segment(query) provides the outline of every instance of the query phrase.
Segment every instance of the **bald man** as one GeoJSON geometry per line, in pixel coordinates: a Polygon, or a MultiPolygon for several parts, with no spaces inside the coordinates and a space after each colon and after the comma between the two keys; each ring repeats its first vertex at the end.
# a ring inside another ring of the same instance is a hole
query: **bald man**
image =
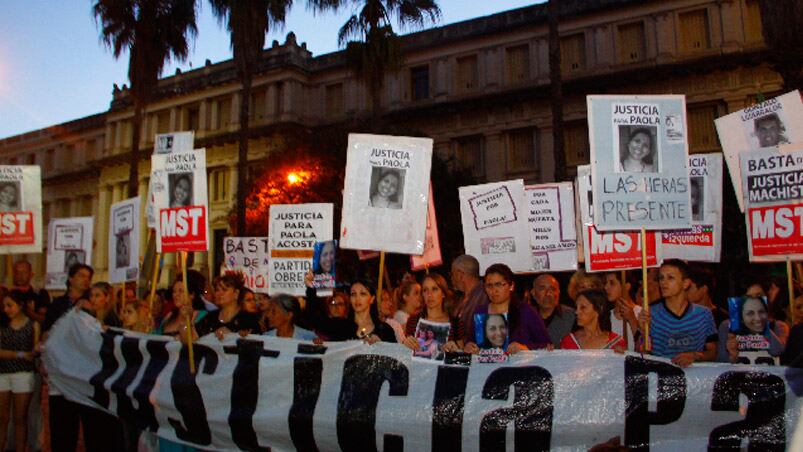
{"type": "Polygon", "coordinates": [[[574,310],[559,303],[560,295],[560,289],[558,281],[551,274],[542,274],[534,280],[530,294],[534,303],[533,307],[538,311],[547,327],[547,331],[554,346],[557,348],[561,341],[566,335],[570,334],[575,321],[575,314],[574,310]]]}
{"type": "Polygon", "coordinates": [[[473,316],[477,307],[485,305],[489,302],[479,274],[479,263],[475,257],[468,255],[461,255],[454,260],[451,266],[450,277],[453,288],[463,294],[461,298],[453,309],[453,315],[459,318],[462,323],[465,336],[457,339],[465,341],[474,339],[466,336],[469,332],[468,324],[473,324],[473,316]]]}

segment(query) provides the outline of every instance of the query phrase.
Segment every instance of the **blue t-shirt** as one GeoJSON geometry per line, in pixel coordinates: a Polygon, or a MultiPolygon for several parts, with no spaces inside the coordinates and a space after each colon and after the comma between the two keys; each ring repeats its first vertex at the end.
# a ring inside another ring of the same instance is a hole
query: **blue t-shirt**
{"type": "Polygon", "coordinates": [[[660,301],[652,305],[650,311],[651,317],[650,332],[650,338],[652,342],[652,354],[660,357],[671,358],[682,352],[703,352],[707,342],[717,342],[717,333],[711,311],[704,307],[690,303],[682,314],[678,317],[665,306],[665,302],[662,298],[660,301]]]}
{"type": "MultiPolygon", "coordinates": [[[[296,326],[294,326],[293,339],[308,341],[314,340],[318,337],[316,333],[312,331],[296,326]]],[[[272,329],[262,334],[264,335],[276,337],[276,329],[272,329]]]]}

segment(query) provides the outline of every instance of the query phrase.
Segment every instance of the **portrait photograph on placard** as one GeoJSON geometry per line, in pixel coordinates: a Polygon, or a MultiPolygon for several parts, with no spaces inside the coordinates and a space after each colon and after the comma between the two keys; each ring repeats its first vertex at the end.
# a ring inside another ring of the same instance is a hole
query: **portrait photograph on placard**
{"type": "Polygon", "coordinates": [[[690,179],[690,190],[692,214],[693,221],[703,221],[705,210],[705,178],[701,176],[692,176],[690,179]]]}
{"type": "Polygon", "coordinates": [[[313,250],[313,287],[318,288],[334,288],[336,279],[336,263],[337,241],[333,240],[321,242],[315,243],[313,250]]]}
{"type": "Polygon", "coordinates": [[[370,206],[375,208],[398,209],[402,209],[404,197],[404,183],[406,170],[400,169],[387,168],[379,166],[372,166],[369,202],[370,206]]]}
{"type": "Polygon", "coordinates": [[[659,171],[660,154],[658,146],[657,133],[657,126],[630,125],[618,125],[618,135],[614,135],[618,140],[618,144],[614,148],[619,148],[618,165],[618,172],[623,172],[654,173],[659,171]]]}
{"type": "Polygon", "coordinates": [[[508,318],[506,314],[474,314],[475,326],[475,336],[476,342],[480,349],[497,349],[506,350],[509,344],[509,329],[508,318]]]}
{"type": "Polygon", "coordinates": [[[116,251],[115,268],[124,268],[129,266],[131,247],[131,231],[127,231],[115,236],[115,247],[116,251]]]}
{"type": "Polygon", "coordinates": [[[81,250],[64,250],[64,272],[67,273],[71,267],[77,264],[86,264],[86,255],[85,251],[81,250]]]}
{"type": "Polygon", "coordinates": [[[0,212],[13,212],[21,210],[23,204],[22,199],[21,181],[0,181],[0,212]]]}
{"type": "Polygon", "coordinates": [[[193,205],[193,179],[194,175],[191,171],[184,173],[172,173],[168,175],[169,206],[172,208],[177,207],[181,207],[193,205]]]}
{"type": "Polygon", "coordinates": [[[420,319],[417,325],[415,333],[415,338],[419,346],[418,350],[413,351],[413,357],[431,360],[443,360],[445,355],[443,347],[448,340],[451,324],[447,322],[443,323],[439,322],[433,322],[422,319],[420,319]]]}

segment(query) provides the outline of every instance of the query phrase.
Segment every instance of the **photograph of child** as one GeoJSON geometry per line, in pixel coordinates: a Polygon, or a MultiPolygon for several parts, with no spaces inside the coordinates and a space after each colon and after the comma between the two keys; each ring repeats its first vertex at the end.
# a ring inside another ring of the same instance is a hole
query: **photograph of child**
{"type": "Polygon", "coordinates": [[[432,322],[420,318],[416,328],[415,337],[419,345],[419,350],[413,352],[413,357],[431,360],[444,360],[445,354],[442,349],[448,340],[451,324],[447,322],[446,323],[432,322]]]}

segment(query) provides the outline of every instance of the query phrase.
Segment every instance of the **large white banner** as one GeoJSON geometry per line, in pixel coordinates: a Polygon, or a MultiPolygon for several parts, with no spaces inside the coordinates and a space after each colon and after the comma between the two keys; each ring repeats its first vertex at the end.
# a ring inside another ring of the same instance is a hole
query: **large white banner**
{"type": "Polygon", "coordinates": [[[307,292],[304,282],[304,276],[312,267],[313,249],[316,242],[333,240],[333,204],[317,203],[306,204],[270,205],[269,246],[268,293],[272,295],[283,293],[302,296],[307,292]]]}
{"type": "Polygon", "coordinates": [[[339,246],[346,249],[382,251],[405,254],[422,255],[424,249],[432,149],[432,139],[378,135],[350,134],[349,138],[339,246]]]}
{"type": "Polygon", "coordinates": [[[715,120],[716,126],[740,209],[744,212],[744,207],[739,153],[744,151],[776,146],[783,146],[790,143],[803,142],[803,104],[799,92],[796,90],[732,113],[715,120]]]}
{"type": "Polygon", "coordinates": [[[245,285],[256,293],[268,293],[269,241],[267,237],[225,237],[223,243],[224,259],[223,270],[242,273],[245,281],[245,285]]]}
{"type": "Polygon", "coordinates": [[[39,166],[12,166],[0,165],[0,254],[41,253],[42,245],[42,212],[41,189],[41,175],[39,166]]]}
{"type": "Polygon", "coordinates": [[[528,220],[533,261],[532,270],[536,272],[557,271],[572,271],[577,269],[577,240],[574,203],[575,197],[572,182],[525,186],[525,199],[528,210],[528,220]]]}
{"type": "Polygon", "coordinates": [[[94,217],[76,217],[68,218],[52,219],[48,227],[48,239],[45,286],[47,289],[60,290],[65,289],[69,269],[74,265],[79,263],[88,265],[92,265],[93,233],[94,217]]]}
{"type": "Polygon", "coordinates": [[[158,225],[157,230],[157,252],[196,251],[206,251],[208,247],[208,205],[205,148],[166,154],[156,154],[152,156],[152,171],[151,176],[154,198],[154,208],[157,214],[158,225]]]}
{"type": "Polygon", "coordinates": [[[685,229],[690,227],[692,219],[689,190],[689,178],[685,164],[688,156],[688,138],[686,123],[685,97],[680,95],[629,96],[587,95],[590,148],[594,199],[594,225],[601,231],[650,229],[685,229]]]}
{"type": "Polygon", "coordinates": [[[355,451],[398,450],[421,451],[555,450],[584,451],[618,436],[624,446],[669,451],[739,448],[743,439],[751,450],[784,450],[792,441],[803,404],[803,373],[796,368],[698,363],[684,370],[663,359],[603,351],[520,352],[503,364],[446,365],[434,360],[414,361],[408,348],[397,344],[327,343],[321,346],[285,339],[229,334],[223,342],[209,334],[195,343],[196,376],[189,373],[187,349],[180,342],[164,337],[105,331],[85,312],[70,312],[52,328],[43,356],[50,383],[71,400],[111,412],[162,437],[207,450],[332,450],[355,451]]]}
{"type": "Polygon", "coordinates": [[[723,170],[721,153],[690,155],[688,159],[691,198],[692,218],[692,227],[688,229],[662,231],[662,251],[665,259],[676,258],[686,260],[709,262],[720,262],[722,227],[722,178],[723,170]]]}
{"type": "Polygon", "coordinates": [[[137,280],[139,276],[139,242],[140,220],[140,197],[135,197],[111,205],[108,240],[108,262],[109,282],[114,284],[137,280]]]}
{"type": "Polygon", "coordinates": [[[459,193],[465,252],[479,259],[481,274],[493,263],[505,263],[515,272],[528,272],[532,270],[533,261],[530,243],[530,232],[528,224],[528,209],[525,203],[524,186],[523,179],[463,187],[459,187],[459,193]]]}

